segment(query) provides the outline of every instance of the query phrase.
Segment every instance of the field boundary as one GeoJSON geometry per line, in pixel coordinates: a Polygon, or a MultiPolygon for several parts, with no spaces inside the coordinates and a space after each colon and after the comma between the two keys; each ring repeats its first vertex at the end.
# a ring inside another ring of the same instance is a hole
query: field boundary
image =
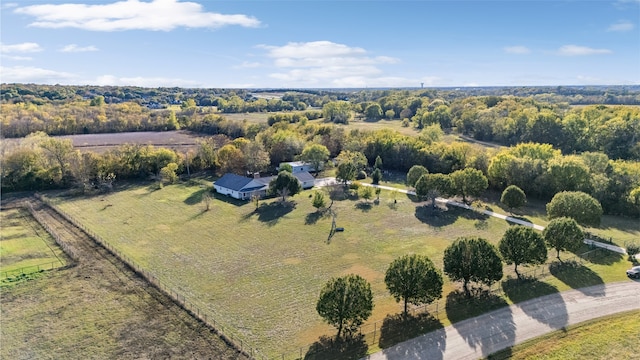
{"type": "MultiPolygon", "coordinates": [[[[252,346],[246,341],[236,334],[234,334],[234,329],[219,322],[214,315],[202,310],[186,297],[165,284],[161,281],[153,274],[140,266],[130,258],[122,253],[74,218],[56,206],[46,197],[36,193],[34,196],[46,206],[57,213],[67,221],[82,231],[98,245],[106,250],[117,259],[128,267],[132,271],[137,274],[149,284],[168,297],[176,304],[194,318],[202,323],[239,352],[250,358],[267,360],[270,357],[265,356],[262,352],[252,346]]],[[[40,223],[43,219],[39,219],[34,216],[40,223]]]]}

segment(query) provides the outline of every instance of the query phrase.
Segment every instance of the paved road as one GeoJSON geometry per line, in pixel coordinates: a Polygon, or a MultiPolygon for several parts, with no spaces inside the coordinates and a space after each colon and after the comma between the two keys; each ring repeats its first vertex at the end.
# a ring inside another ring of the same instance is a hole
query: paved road
{"type": "Polygon", "coordinates": [[[630,280],[618,283],[600,285],[548,295],[504,308],[470,319],[465,320],[444,328],[404,342],[364,358],[368,360],[443,359],[478,359],[522,342],[571,325],[621,312],[640,309],[640,282],[630,280]]]}
{"type": "MultiPolygon", "coordinates": [[[[544,230],[543,226],[502,214],[487,210],[479,209],[475,209],[466,204],[452,200],[443,198],[436,198],[436,201],[450,205],[476,211],[486,215],[502,219],[509,222],[533,228],[540,231],[544,230]]],[[[626,249],[621,247],[596,241],[589,239],[585,239],[584,243],[607,249],[622,254],[626,254],[626,249]]],[[[395,188],[387,186],[362,183],[362,185],[375,187],[387,190],[396,191],[411,195],[416,195],[414,191],[410,190],[395,188]]],[[[337,184],[335,178],[322,178],[316,180],[316,186],[325,186],[337,184]]],[[[640,254],[638,254],[636,258],[640,259],[640,254]]]]}

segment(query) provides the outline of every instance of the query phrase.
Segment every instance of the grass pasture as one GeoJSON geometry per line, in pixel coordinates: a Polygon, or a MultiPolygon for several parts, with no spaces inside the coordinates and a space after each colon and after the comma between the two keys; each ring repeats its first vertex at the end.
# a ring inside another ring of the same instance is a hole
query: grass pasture
{"type": "MultiPolygon", "coordinates": [[[[320,289],[330,277],[356,273],[371,282],[374,293],[374,312],[367,324],[390,322],[403,308],[386,292],[384,274],[391,260],[404,254],[417,253],[427,255],[441,269],[443,249],[459,236],[480,236],[497,243],[509,225],[505,221],[454,208],[434,213],[402,194],[397,194],[397,204],[383,190],[379,203],[350,199],[335,201],[332,208],[337,212],[336,225],[346,229],[328,240],[332,217],[319,215],[311,205],[312,190],[294,196],[292,205],[284,206],[275,199],[262,201],[257,211],[253,204],[216,196],[207,212],[200,200],[210,184],[210,179],[200,185],[177,184],[154,190],[147,186],[132,186],[104,196],[54,199],[60,207],[140,265],[155,273],[160,280],[183,294],[200,308],[214,314],[220,323],[235,329],[253,346],[271,356],[300,351],[324,335],[333,336],[336,330],[324,323],[314,309],[320,289]]],[[[551,287],[560,291],[576,286],[622,280],[628,264],[622,257],[608,259],[593,270],[579,268],[572,270],[584,275],[579,282],[550,276],[551,287]]],[[[429,325],[421,330],[449,325],[451,319],[442,310],[438,319],[428,321],[429,325]]],[[[441,309],[456,286],[446,280],[441,309]]],[[[512,301],[505,297],[494,304],[505,305],[512,301]]],[[[505,271],[506,276],[514,276],[509,266],[505,271]]],[[[469,309],[461,309],[465,314],[472,315],[469,309]]]]}
{"type": "Polygon", "coordinates": [[[67,262],[66,256],[53,239],[37,221],[31,217],[27,210],[19,208],[0,210],[0,262],[1,266],[0,277],[3,282],[10,281],[16,277],[44,270],[48,270],[65,266],[67,262]]]}
{"type": "Polygon", "coordinates": [[[488,360],[519,359],[559,360],[574,359],[590,360],[603,359],[632,359],[637,357],[640,352],[640,345],[637,336],[640,332],[640,311],[632,311],[618,314],[572,326],[523,343],[501,352],[489,356],[488,360]]]}

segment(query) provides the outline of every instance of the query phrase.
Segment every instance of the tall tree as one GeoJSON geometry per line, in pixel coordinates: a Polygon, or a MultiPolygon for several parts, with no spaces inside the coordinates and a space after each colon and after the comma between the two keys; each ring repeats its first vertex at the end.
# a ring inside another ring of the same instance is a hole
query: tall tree
{"type": "Polygon", "coordinates": [[[503,277],[502,260],[496,247],[483,238],[475,237],[461,237],[454,241],[450,246],[445,249],[444,256],[444,273],[453,281],[462,281],[465,293],[469,298],[470,294],[468,283],[471,281],[489,285],[503,277]]]}
{"type": "Polygon", "coordinates": [[[526,196],[523,190],[518,187],[519,186],[514,185],[510,185],[503,191],[500,199],[501,203],[508,207],[510,212],[515,208],[520,208],[526,204],[526,196]]]}
{"type": "Polygon", "coordinates": [[[370,285],[365,279],[358,275],[352,274],[349,275],[330,279],[325,285],[321,291],[316,307],[318,314],[329,324],[337,328],[338,332],[336,338],[340,338],[343,330],[349,335],[356,331],[372,313],[373,307],[373,296],[370,285]]]}
{"type": "Polygon", "coordinates": [[[372,103],[367,106],[364,110],[364,114],[367,120],[374,121],[380,120],[383,116],[383,112],[381,106],[377,103],[372,103]]]}
{"type": "Polygon", "coordinates": [[[336,175],[336,179],[341,180],[345,186],[349,180],[350,181],[355,180],[357,171],[355,165],[351,162],[343,162],[338,165],[336,175]]]}
{"type": "Polygon", "coordinates": [[[435,209],[436,205],[436,200],[438,196],[449,196],[452,192],[452,184],[449,176],[441,173],[436,173],[432,174],[423,174],[418,180],[415,185],[416,196],[420,198],[429,198],[432,203],[432,208],[435,209]]]}
{"type": "Polygon", "coordinates": [[[275,179],[271,180],[269,187],[270,192],[282,196],[282,201],[284,202],[287,196],[292,196],[300,192],[301,186],[298,180],[294,175],[289,172],[285,171],[281,171],[275,179]]]}
{"type": "Polygon", "coordinates": [[[397,302],[404,301],[404,314],[407,315],[407,304],[410,303],[415,305],[431,303],[442,296],[443,279],[440,272],[428,257],[414,254],[403,256],[394,260],[387,269],[384,281],[388,290],[397,302]]]}
{"type": "Polygon", "coordinates": [[[572,218],[581,225],[586,226],[591,226],[595,227],[599,226],[603,212],[601,204],[593,197],[583,192],[578,192],[564,191],[556,194],[546,206],[547,216],[551,219],[562,217],[568,217],[572,218]]]}
{"type": "Polygon", "coordinates": [[[457,195],[461,195],[465,204],[467,201],[466,196],[480,196],[488,187],[488,181],[484,174],[479,170],[471,168],[467,168],[455,171],[450,174],[451,179],[454,191],[457,195]]]}
{"type": "Polygon", "coordinates": [[[374,167],[381,170],[383,169],[383,163],[382,158],[378,155],[375,160],[374,167]]]}
{"type": "Polygon", "coordinates": [[[257,141],[252,141],[243,147],[244,153],[244,158],[247,170],[252,173],[260,172],[266,170],[270,163],[270,158],[269,153],[265,150],[263,144],[257,141]]]}
{"type": "Polygon", "coordinates": [[[318,174],[324,164],[328,160],[330,153],[326,146],[319,144],[310,144],[305,147],[300,156],[301,160],[312,164],[316,175],[318,174]]]}
{"type": "Polygon", "coordinates": [[[334,101],[326,103],[323,107],[323,116],[325,120],[330,122],[348,124],[351,119],[352,119],[353,115],[352,107],[350,102],[340,100],[342,101],[334,101]]]}
{"type": "Polygon", "coordinates": [[[575,251],[580,247],[584,240],[584,234],[577,222],[574,219],[566,217],[561,217],[552,219],[543,231],[543,236],[548,246],[557,250],[557,259],[560,260],[560,251],[575,251]]]}
{"type": "Polygon", "coordinates": [[[517,271],[520,264],[532,264],[530,265],[543,264],[547,258],[547,249],[543,237],[532,228],[517,225],[507,229],[499,243],[498,247],[503,258],[507,264],[514,264],[514,270],[519,279],[521,274],[517,271]]]}
{"type": "Polygon", "coordinates": [[[425,174],[428,174],[428,171],[424,166],[420,165],[413,165],[409,170],[407,174],[407,185],[411,187],[415,187],[416,183],[421,176],[425,174]]]}

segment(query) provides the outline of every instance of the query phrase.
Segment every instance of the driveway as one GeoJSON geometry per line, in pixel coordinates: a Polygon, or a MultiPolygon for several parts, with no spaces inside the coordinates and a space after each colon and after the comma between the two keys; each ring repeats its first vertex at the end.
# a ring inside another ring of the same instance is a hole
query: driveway
{"type": "Polygon", "coordinates": [[[401,343],[364,358],[368,360],[433,359],[478,359],[522,342],[571,325],[621,312],[640,309],[640,281],[625,281],[619,283],[605,284],[553,294],[530,300],[462,321],[444,328],[401,343]]]}

